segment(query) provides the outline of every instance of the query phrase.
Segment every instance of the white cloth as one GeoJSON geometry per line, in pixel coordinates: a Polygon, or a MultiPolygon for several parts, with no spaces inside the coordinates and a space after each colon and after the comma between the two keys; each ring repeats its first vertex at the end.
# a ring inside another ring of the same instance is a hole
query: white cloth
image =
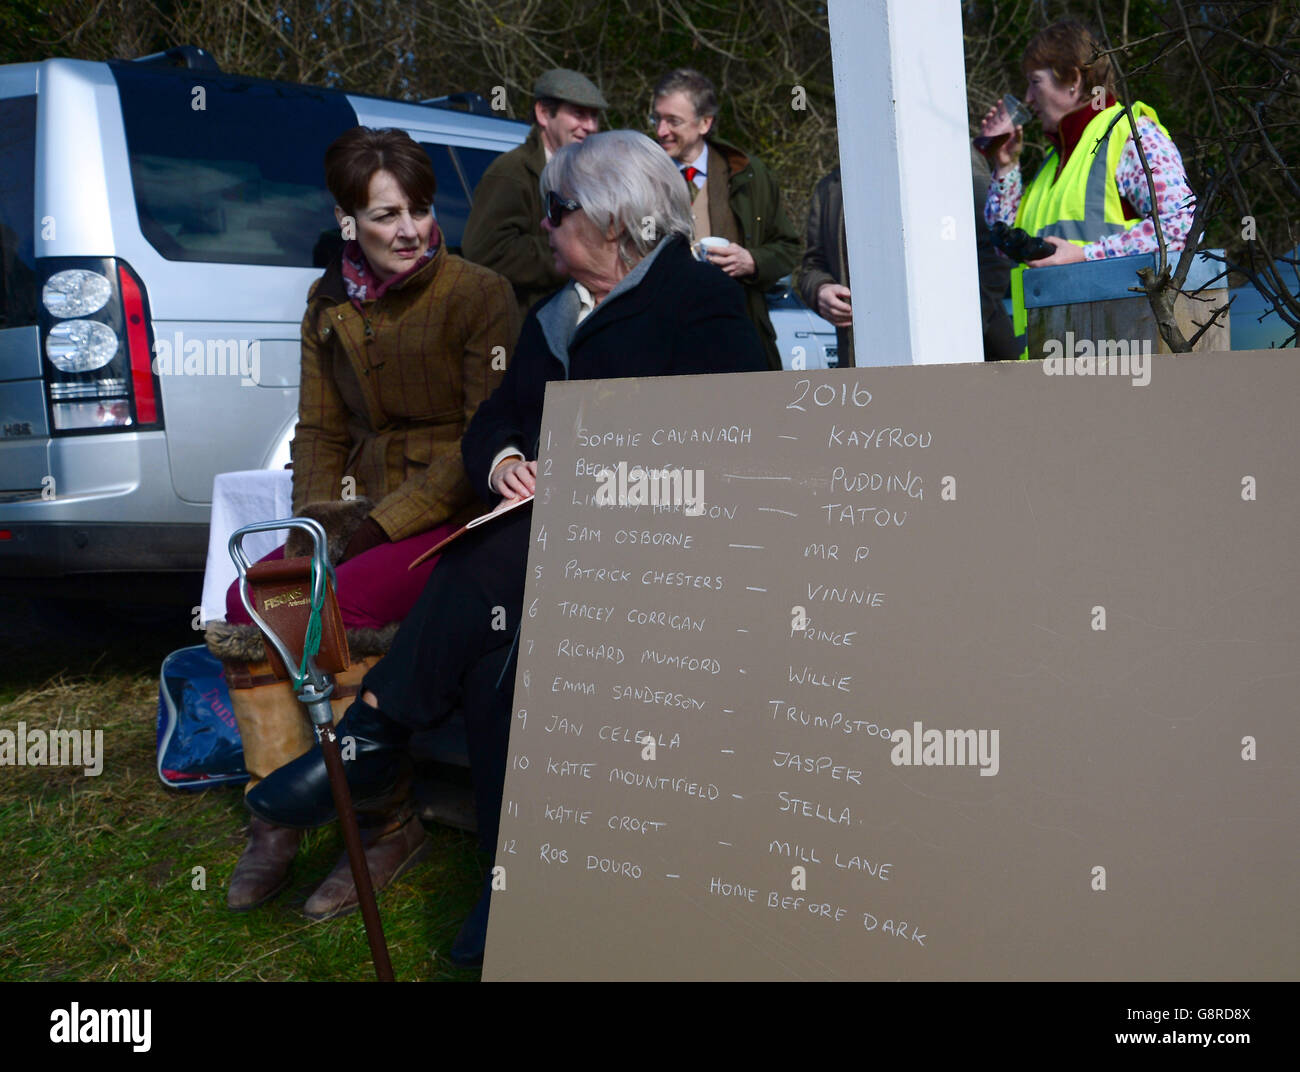
{"type": "Polygon", "coordinates": [[[580,304],[576,324],[581,325],[587,317],[593,313],[596,305],[593,295],[583,284],[575,280],[573,283],[574,289],[579,299],[580,304]]]}
{"type": "MultiPolygon", "coordinates": [[[[226,619],[226,591],[239,576],[229,552],[229,539],[236,530],[251,523],[292,517],[292,472],[284,469],[234,472],[218,474],[214,479],[208,553],[204,579],[201,610],[203,622],[226,619]]],[[[242,546],[249,560],[255,562],[285,543],[289,530],[253,533],[245,537],[242,546]]]]}

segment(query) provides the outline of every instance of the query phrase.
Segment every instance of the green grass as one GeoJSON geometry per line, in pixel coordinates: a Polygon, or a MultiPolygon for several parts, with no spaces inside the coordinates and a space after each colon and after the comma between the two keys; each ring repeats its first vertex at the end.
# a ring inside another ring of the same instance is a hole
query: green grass
{"type": "MultiPolygon", "coordinates": [[[[89,778],[78,768],[0,766],[0,980],[369,980],[374,974],[359,914],[317,924],[301,915],[302,906],[343,850],[336,825],[306,835],[289,888],[267,906],[237,915],[225,908],[226,882],[243,848],[247,817],[240,788],[187,792],[166,789],[155,775],[155,726],[159,665],[167,652],[200,641],[179,611],[177,625],[125,628],[101,610],[77,622],[42,619],[32,605],[9,600],[0,615],[0,728],[82,728],[104,731],[103,772],[89,778]]],[[[435,826],[430,856],[378,899],[396,976],[400,980],[475,980],[480,972],[454,969],[445,954],[478,895],[481,871],[472,835],[435,826]]]]}

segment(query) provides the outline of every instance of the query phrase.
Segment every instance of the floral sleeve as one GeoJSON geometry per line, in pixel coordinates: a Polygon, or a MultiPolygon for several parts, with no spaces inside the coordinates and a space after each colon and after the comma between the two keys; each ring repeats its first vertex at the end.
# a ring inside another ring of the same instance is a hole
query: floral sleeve
{"type": "Polygon", "coordinates": [[[1022,195],[1022,180],[1019,165],[1014,165],[1002,179],[990,178],[984,211],[985,223],[991,227],[996,222],[1001,221],[1010,226],[1014,221],[1022,195]]]}
{"type": "MultiPolygon", "coordinates": [[[[1138,128],[1152,173],[1156,195],[1156,205],[1166,243],[1171,251],[1182,250],[1190,231],[1195,207],[1195,196],[1190,189],[1179,150],[1150,119],[1138,118],[1138,128]]],[[[1134,140],[1130,138],[1122,151],[1115,178],[1118,191],[1143,216],[1125,231],[1084,246],[1085,259],[1091,260],[1152,252],[1159,249],[1153,224],[1149,217],[1152,209],[1150,190],[1134,140]]]]}

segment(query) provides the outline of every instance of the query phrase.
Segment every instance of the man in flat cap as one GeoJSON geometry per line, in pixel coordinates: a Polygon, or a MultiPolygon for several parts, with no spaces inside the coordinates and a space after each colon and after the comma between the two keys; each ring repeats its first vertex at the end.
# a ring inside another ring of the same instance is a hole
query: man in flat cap
{"type": "Polygon", "coordinates": [[[466,259],[496,271],[512,283],[523,314],[536,302],[559,288],[567,279],[555,269],[552,252],[540,225],[545,213],[539,190],[540,173],[554,151],[599,130],[599,111],[609,106],[599,90],[585,76],[568,69],[552,69],[537,79],[534,88],[534,124],[523,144],[492,162],[474,191],[473,204],[464,233],[462,251],[466,259]]]}

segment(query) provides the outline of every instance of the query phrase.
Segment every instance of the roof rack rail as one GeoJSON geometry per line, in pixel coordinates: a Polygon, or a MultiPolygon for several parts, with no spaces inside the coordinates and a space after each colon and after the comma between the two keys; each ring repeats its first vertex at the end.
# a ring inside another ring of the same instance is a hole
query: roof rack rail
{"type": "Polygon", "coordinates": [[[163,51],[136,58],[131,62],[151,65],[164,66],[220,72],[219,66],[211,54],[199,47],[190,45],[174,46],[163,51]]]}
{"type": "Polygon", "coordinates": [[[461,111],[479,115],[491,115],[495,114],[487,102],[480,94],[472,92],[460,92],[439,97],[420,100],[419,104],[450,110],[461,111]]]}

